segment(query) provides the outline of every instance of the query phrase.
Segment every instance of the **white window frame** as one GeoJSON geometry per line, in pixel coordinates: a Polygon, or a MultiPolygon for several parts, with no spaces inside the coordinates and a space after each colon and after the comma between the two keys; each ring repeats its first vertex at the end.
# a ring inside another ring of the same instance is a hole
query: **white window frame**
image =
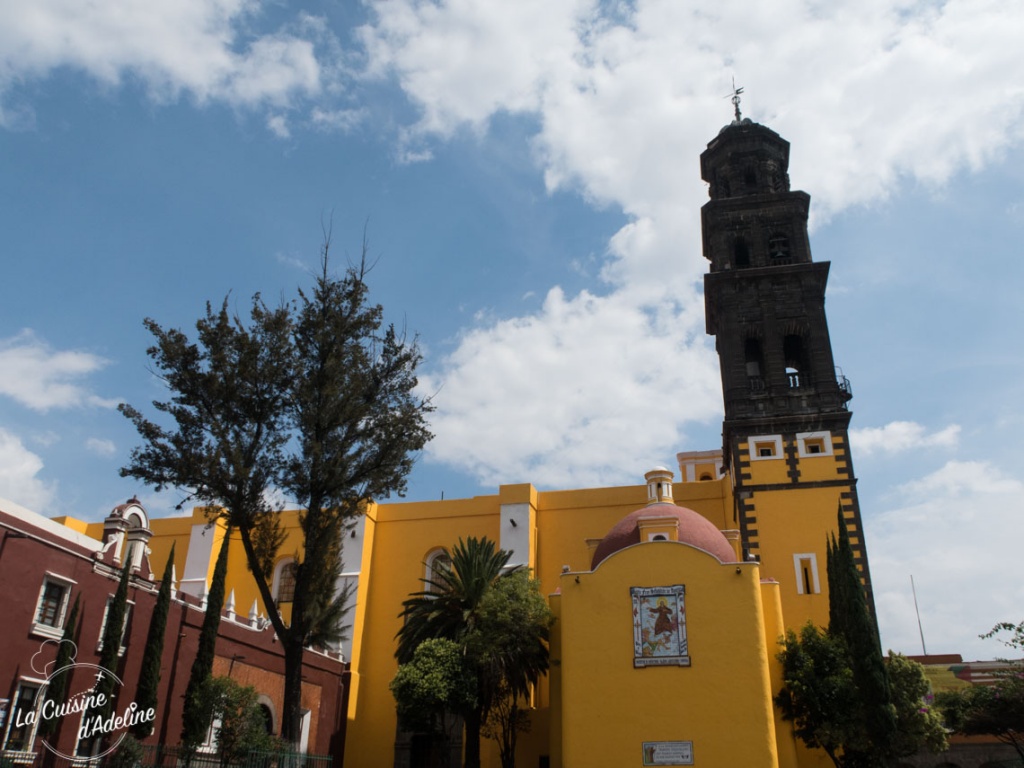
{"type": "Polygon", "coordinates": [[[783,458],[783,447],[781,435],[759,435],[748,437],[749,456],[751,461],[777,460],[783,458]],[[773,447],[773,455],[769,456],[762,456],[758,455],[758,444],[762,445],[766,443],[771,443],[773,447]]]}
{"type": "Polygon", "coordinates": [[[33,616],[32,634],[50,639],[62,639],[64,632],[64,625],[67,615],[67,611],[73,587],[77,585],[76,581],[52,572],[46,571],[39,592],[33,616]],[[58,610],[56,622],[53,626],[39,622],[39,616],[42,606],[46,588],[49,583],[57,584],[65,590],[58,610]]]}
{"type": "Polygon", "coordinates": [[[832,442],[832,436],[830,432],[826,431],[812,432],[798,433],[796,436],[797,440],[798,454],[800,458],[814,458],[833,455],[832,442]],[[808,450],[808,443],[820,441],[823,451],[815,453],[808,450]]]}
{"type": "Polygon", "coordinates": [[[33,748],[38,728],[38,713],[46,692],[47,680],[21,676],[18,680],[18,685],[11,700],[10,709],[7,714],[0,750],[6,758],[11,758],[15,763],[19,762],[18,756],[35,756],[33,748]],[[24,749],[18,750],[9,750],[7,746],[12,728],[15,722],[16,711],[22,690],[28,684],[36,689],[33,711],[36,715],[29,729],[24,749]]]}
{"type": "Polygon", "coordinates": [[[811,585],[812,590],[811,594],[820,594],[820,585],[816,555],[815,553],[797,553],[793,555],[794,565],[797,587],[797,593],[801,595],[806,594],[802,569],[802,563],[808,560],[810,565],[811,585]]]}
{"type": "MultiPolygon", "coordinates": [[[[131,620],[135,602],[128,599],[126,603],[120,638],[120,646],[118,652],[119,657],[123,655],[127,648],[126,642],[127,628],[131,620]]],[[[97,642],[97,654],[103,651],[103,638],[107,623],[108,614],[115,595],[108,595],[101,623],[99,635],[97,642]]]]}

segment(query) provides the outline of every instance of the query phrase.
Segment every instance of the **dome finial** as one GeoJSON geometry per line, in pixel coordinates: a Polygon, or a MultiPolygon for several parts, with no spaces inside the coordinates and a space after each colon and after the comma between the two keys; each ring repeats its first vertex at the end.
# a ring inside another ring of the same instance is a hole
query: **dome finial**
{"type": "Polygon", "coordinates": [[[740,123],[742,119],[740,108],[741,101],[740,96],[744,91],[743,87],[736,88],[735,83],[735,79],[733,76],[732,81],[733,91],[725,97],[730,99],[734,107],[735,123],[740,123]]]}

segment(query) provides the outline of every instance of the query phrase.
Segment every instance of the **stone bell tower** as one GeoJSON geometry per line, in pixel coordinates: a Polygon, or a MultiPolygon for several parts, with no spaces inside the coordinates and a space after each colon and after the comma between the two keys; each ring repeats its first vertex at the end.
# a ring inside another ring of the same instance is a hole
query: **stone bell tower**
{"type": "Polygon", "coordinates": [[[711,266],[705,278],[706,329],[716,340],[724,395],[723,457],[733,476],[736,518],[747,556],[761,559],[762,573],[782,582],[783,607],[787,622],[811,620],[827,625],[828,609],[825,563],[826,539],[836,530],[838,510],[842,510],[873,613],[872,591],[848,439],[850,384],[835,367],[824,307],[829,262],[812,262],[807,226],[810,196],[789,188],[789,143],[768,128],[741,117],[736,96],[736,119],[712,140],[700,157],[702,178],[709,184],[710,201],[702,207],[703,251],[711,266]]]}

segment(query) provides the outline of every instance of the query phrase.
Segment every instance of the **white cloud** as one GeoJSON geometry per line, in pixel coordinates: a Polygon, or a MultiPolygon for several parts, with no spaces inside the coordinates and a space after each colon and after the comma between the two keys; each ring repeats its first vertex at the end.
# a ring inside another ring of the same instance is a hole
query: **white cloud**
{"type": "Polygon", "coordinates": [[[909,576],[914,577],[928,652],[935,653],[961,653],[968,659],[994,658],[1004,651],[996,643],[976,637],[999,621],[1019,621],[1024,597],[1024,585],[1019,576],[1019,535],[1024,483],[986,462],[950,462],[937,472],[903,485],[898,506],[867,519],[866,534],[880,626],[884,645],[904,652],[919,653],[921,649],[909,576]]]}
{"type": "Polygon", "coordinates": [[[13,337],[0,340],[0,369],[5,373],[0,378],[0,395],[5,395],[36,411],[45,412],[53,408],[67,408],[87,406],[115,407],[118,401],[98,397],[79,382],[107,365],[109,361],[91,353],[80,351],[63,351],[53,350],[30,330],[25,330],[13,337]]]}
{"type": "MultiPolygon", "coordinates": [[[[361,32],[371,76],[395,78],[420,114],[402,133],[404,160],[430,158],[430,145],[467,129],[480,134],[499,113],[523,113],[537,119],[532,147],[550,190],[570,188],[597,203],[619,206],[632,220],[611,240],[600,274],[607,296],[551,294],[542,311],[496,321],[478,320],[429,382],[441,391],[431,457],[473,471],[485,483],[507,478],[564,484],[610,479],[653,453],[664,452],[690,421],[710,418],[717,400],[717,364],[701,331],[702,301],[695,285],[707,266],[700,253],[699,210],[707,195],[696,166],[699,152],[729,118],[729,74],[741,75],[745,113],[793,142],[793,184],[814,194],[813,215],[818,221],[843,208],[883,199],[908,178],[939,185],[958,169],[982,167],[1023,136],[1024,88],[1006,85],[1024,79],[1017,30],[1024,25],[1024,6],[1011,0],[951,0],[941,4],[880,0],[841,0],[826,4],[789,0],[757,5],[741,0],[607,4],[582,0],[553,4],[539,0],[491,5],[461,0],[369,0],[376,17],[361,32]],[[659,427],[650,429],[649,403],[663,402],[687,382],[699,382],[700,397],[676,397],[659,427]],[[631,422],[633,438],[619,439],[625,421],[631,422]],[[642,365],[663,354],[652,374],[642,365]],[[660,322],[634,322],[654,311],[660,322]]],[[[957,427],[930,433],[914,425],[860,431],[865,450],[894,450],[908,443],[954,446],[957,427]]]]}
{"type": "Polygon", "coordinates": [[[1017,479],[1005,476],[986,462],[972,461],[949,461],[943,468],[924,477],[901,485],[898,490],[908,498],[929,497],[937,496],[945,499],[960,500],[1002,494],[1020,493],[1024,488],[1024,483],[1017,479]]]}
{"type": "Polygon", "coordinates": [[[329,110],[314,108],[311,115],[311,122],[315,128],[325,131],[335,131],[343,133],[348,132],[367,119],[368,111],[361,109],[349,109],[329,110]]]}
{"type": "Polygon", "coordinates": [[[268,117],[266,122],[268,130],[279,138],[286,139],[291,137],[291,132],[288,126],[288,121],[286,116],[281,114],[276,114],[268,117]]]}
{"type": "Polygon", "coordinates": [[[99,456],[106,457],[113,456],[116,452],[116,445],[110,439],[92,438],[87,438],[85,445],[87,450],[99,456]]]}
{"type": "Polygon", "coordinates": [[[585,193],[633,208],[643,202],[665,201],[679,177],[690,189],[700,187],[665,158],[687,158],[727,120],[728,73],[738,72],[747,91],[747,114],[783,132],[803,161],[793,170],[817,198],[817,214],[885,196],[904,175],[940,183],[959,167],[979,168],[1021,137],[1022,88],[1008,86],[1023,73],[1015,32],[1024,22],[1024,7],[1012,0],[951,0],[940,5],[883,0],[842,0],[824,5],[788,0],[753,7],[745,0],[687,3],[659,0],[627,7],[580,1],[552,4],[539,0],[495,6],[459,0],[433,4],[414,0],[376,0],[376,23],[362,30],[371,74],[393,74],[421,112],[415,131],[447,137],[464,125],[480,131],[499,112],[525,112],[538,115],[542,126],[537,142],[551,187],[576,183],[585,193]]]}
{"type": "MultiPolygon", "coordinates": [[[[151,3],[144,0],[111,0],[101,3],[82,3],[75,0],[37,0],[31,3],[4,3],[0,10],[0,97],[13,83],[45,77],[62,66],[81,70],[105,85],[117,86],[125,79],[138,78],[156,100],[168,101],[186,92],[200,103],[219,99],[237,107],[288,106],[295,97],[316,95],[321,89],[321,66],[315,55],[315,42],[325,34],[321,24],[309,17],[301,17],[291,28],[251,37],[248,27],[261,10],[257,0],[182,0],[171,3],[151,3]]],[[[0,110],[0,121],[9,126],[24,108],[13,106],[0,110]]]]}
{"type": "Polygon", "coordinates": [[[893,454],[925,447],[940,447],[951,448],[957,445],[961,429],[959,425],[950,425],[940,430],[929,433],[926,427],[918,423],[905,421],[893,421],[883,427],[855,428],[850,430],[850,442],[855,455],[867,456],[876,453],[893,454]]]}
{"type": "Polygon", "coordinates": [[[13,501],[27,508],[45,513],[55,498],[55,485],[44,481],[37,477],[44,465],[40,457],[27,449],[16,435],[0,427],[0,495],[13,501]]]}
{"type": "Polygon", "coordinates": [[[430,457],[472,472],[485,484],[529,481],[542,486],[566,487],[634,482],[648,465],[666,461],[684,440],[676,416],[682,410],[690,419],[707,421],[719,416],[720,386],[709,351],[692,341],[699,323],[677,306],[636,307],[618,295],[598,297],[585,293],[568,299],[556,288],[549,293],[538,316],[501,321],[469,332],[446,362],[447,368],[439,375],[422,378],[421,391],[436,392],[437,413],[432,420],[437,436],[428,448],[430,457]]]}

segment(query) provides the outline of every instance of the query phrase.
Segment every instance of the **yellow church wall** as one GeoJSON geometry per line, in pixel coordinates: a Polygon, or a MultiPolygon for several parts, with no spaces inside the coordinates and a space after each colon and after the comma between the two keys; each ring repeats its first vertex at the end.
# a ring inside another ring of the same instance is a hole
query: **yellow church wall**
{"type": "MultiPolygon", "coordinates": [[[[774,697],[783,687],[783,673],[782,664],[778,657],[782,640],[786,631],[782,608],[779,582],[762,580],[761,589],[770,685],[770,691],[774,697]]],[[[791,723],[783,719],[778,709],[773,711],[778,758],[780,768],[798,768],[797,740],[791,723]]]]}
{"type": "MultiPolygon", "coordinates": [[[[154,535],[148,544],[152,552],[150,559],[154,573],[158,578],[161,574],[174,544],[176,576],[183,579],[188,564],[189,548],[193,530],[199,527],[202,536],[214,537],[205,571],[207,586],[211,582],[216,563],[226,532],[224,520],[218,520],[209,528],[206,508],[195,508],[191,517],[177,517],[151,520],[150,525],[154,535]]],[[[237,614],[247,616],[255,599],[258,612],[266,616],[267,611],[251,574],[240,534],[233,530],[228,553],[225,601],[234,593],[234,609],[237,614]]],[[[285,537],[275,565],[285,559],[291,559],[302,550],[302,536],[297,511],[289,510],[281,513],[281,522],[285,537]]],[[[284,603],[281,607],[282,616],[287,622],[290,618],[290,604],[284,603]]]]}
{"type": "MultiPolygon", "coordinates": [[[[51,518],[55,522],[81,534],[88,535],[94,538],[99,538],[88,532],[89,524],[79,519],[69,516],[56,516],[51,518]]],[[[99,532],[102,533],[102,525],[99,532]]]]}
{"type": "Polygon", "coordinates": [[[193,523],[193,516],[156,519],[150,520],[150,528],[154,534],[148,545],[151,551],[150,558],[151,567],[156,578],[161,578],[173,545],[174,553],[175,576],[180,579],[184,572],[184,566],[187,556],[191,530],[193,523]]]}
{"type": "MultiPolygon", "coordinates": [[[[392,761],[397,728],[394,700],[388,687],[397,670],[395,636],[401,625],[401,604],[411,593],[421,590],[425,558],[439,547],[452,547],[460,538],[485,536],[497,542],[499,522],[498,496],[487,496],[458,500],[377,505],[367,521],[368,534],[364,534],[363,563],[356,608],[361,630],[353,642],[353,669],[359,679],[350,706],[345,759],[345,768],[377,768],[392,761]]],[[[484,765],[498,765],[497,756],[484,742],[484,765]]]]}
{"type": "Polygon", "coordinates": [[[550,693],[548,754],[551,768],[562,768],[562,754],[563,750],[562,735],[564,726],[562,714],[563,710],[562,679],[561,668],[563,650],[561,640],[562,612],[560,592],[548,596],[554,620],[549,643],[550,668],[547,677],[550,693]]]}
{"type": "Polygon", "coordinates": [[[731,481],[728,475],[716,480],[691,483],[680,483],[673,485],[674,503],[698,512],[722,530],[736,529],[737,525],[734,514],[731,481]]]}
{"type": "Polygon", "coordinates": [[[784,491],[755,491],[749,500],[757,517],[758,541],[762,575],[779,581],[783,613],[788,627],[797,629],[810,620],[820,626],[828,626],[828,597],[826,563],[826,531],[834,532],[841,488],[834,487],[814,488],[803,487],[784,491]],[[800,594],[800,585],[794,556],[813,554],[819,592],[800,594]]]}
{"type": "MultiPolygon", "coordinates": [[[[358,628],[352,644],[352,679],[346,766],[374,766],[379,755],[393,753],[396,730],[395,705],[387,686],[397,670],[394,653],[402,601],[421,588],[425,558],[439,547],[451,547],[461,538],[486,536],[501,544],[501,505],[526,504],[529,508],[529,553],[517,553],[517,560],[524,558],[541,582],[541,593],[550,594],[559,587],[563,565],[575,570],[589,570],[593,549],[587,542],[602,539],[617,521],[647,503],[645,485],[539,493],[531,484],[501,486],[497,495],[428,502],[405,502],[374,505],[367,514],[363,543],[363,556],[353,625],[358,628]]],[[[728,479],[674,485],[675,502],[701,513],[719,527],[732,527],[728,479]]],[[[544,678],[536,690],[531,731],[520,738],[520,758],[526,764],[537,764],[539,756],[549,754],[549,726],[554,740],[559,729],[548,722],[560,713],[550,711],[550,681],[544,678]]],[[[490,742],[483,742],[483,765],[498,765],[498,755],[490,742]]]]}
{"type": "MultiPolygon", "coordinates": [[[[589,571],[594,547],[622,517],[648,503],[645,485],[563,491],[538,491],[530,484],[501,486],[495,495],[438,501],[369,504],[362,530],[362,564],[353,614],[347,618],[354,628],[346,768],[380,766],[381,755],[393,756],[397,729],[394,701],[387,686],[397,669],[394,653],[402,601],[421,588],[425,558],[437,549],[454,545],[461,538],[486,536],[502,544],[502,506],[526,504],[527,516],[515,515],[529,529],[515,561],[530,564],[546,595],[566,586],[563,565],[575,573],[589,571]]],[[[819,550],[803,531],[801,512],[792,505],[792,494],[755,494],[754,505],[772,516],[773,523],[762,529],[763,573],[769,566],[780,581],[779,591],[795,588],[790,552],[819,550]]],[[[536,765],[540,756],[550,754],[553,765],[558,765],[557,751],[570,710],[550,703],[560,697],[558,669],[537,687],[531,714],[533,728],[520,739],[519,759],[526,765],[536,765]]],[[[708,481],[673,484],[674,503],[697,511],[720,529],[735,529],[731,477],[708,481]]],[[[202,509],[195,510],[192,516],[152,521],[153,571],[161,572],[172,543],[176,543],[176,569],[181,579],[193,527],[207,523],[202,509]]],[[[229,560],[228,590],[235,590],[235,612],[245,616],[256,598],[259,612],[265,612],[248,569],[240,539],[234,534],[229,560]]],[[[302,546],[297,512],[285,512],[281,519],[287,535],[280,558],[291,558],[302,546]]],[[[728,680],[749,680],[751,662],[731,660],[715,669],[728,680]]],[[[498,752],[491,741],[482,742],[484,766],[499,766],[498,752]]],[[[810,596],[800,606],[797,623],[802,623],[818,596],[810,596]]],[[[211,577],[220,539],[215,541],[206,572],[211,577]]],[[[827,505],[833,522],[837,491],[833,488],[827,505]]],[[[819,577],[824,580],[824,545],[820,542],[819,577]]],[[[634,670],[627,659],[628,672],[649,676],[656,670],[634,670]]],[[[712,642],[736,647],[737,641],[719,637],[712,642]]],[[[223,538],[222,523],[206,534],[223,538]]],[[[763,668],[755,673],[768,679],[768,662],[762,659],[763,668]]],[[[705,661],[701,671],[682,680],[699,679],[709,666],[705,661]]],[[[739,722],[738,715],[719,716],[721,722],[739,722]]],[[[821,621],[827,620],[827,602],[822,601],[821,621]]],[[[629,760],[637,759],[640,747],[635,743],[629,760]]],[[[631,652],[630,626],[627,622],[627,652],[631,652]]],[[[700,597],[687,606],[699,611],[700,597]]],[[[701,561],[716,562],[705,554],[697,553],[701,561]]],[[[694,670],[666,670],[669,676],[694,670]]],[[[757,565],[742,564],[744,575],[757,565]]],[[[737,590],[726,579],[726,590],[737,590]]],[[[675,575],[666,584],[680,581],[675,575]]]]}
{"type": "Polygon", "coordinates": [[[560,635],[555,647],[560,650],[561,763],[564,768],[612,765],[623,768],[643,765],[642,744],[646,741],[692,741],[695,765],[778,766],[768,658],[757,564],[721,564],[711,556],[679,542],[652,542],[631,546],[609,557],[592,573],[568,573],[561,577],[561,620],[555,628],[560,635]],[[632,605],[629,588],[667,586],[684,583],[690,666],[634,668],[632,605]]]}

